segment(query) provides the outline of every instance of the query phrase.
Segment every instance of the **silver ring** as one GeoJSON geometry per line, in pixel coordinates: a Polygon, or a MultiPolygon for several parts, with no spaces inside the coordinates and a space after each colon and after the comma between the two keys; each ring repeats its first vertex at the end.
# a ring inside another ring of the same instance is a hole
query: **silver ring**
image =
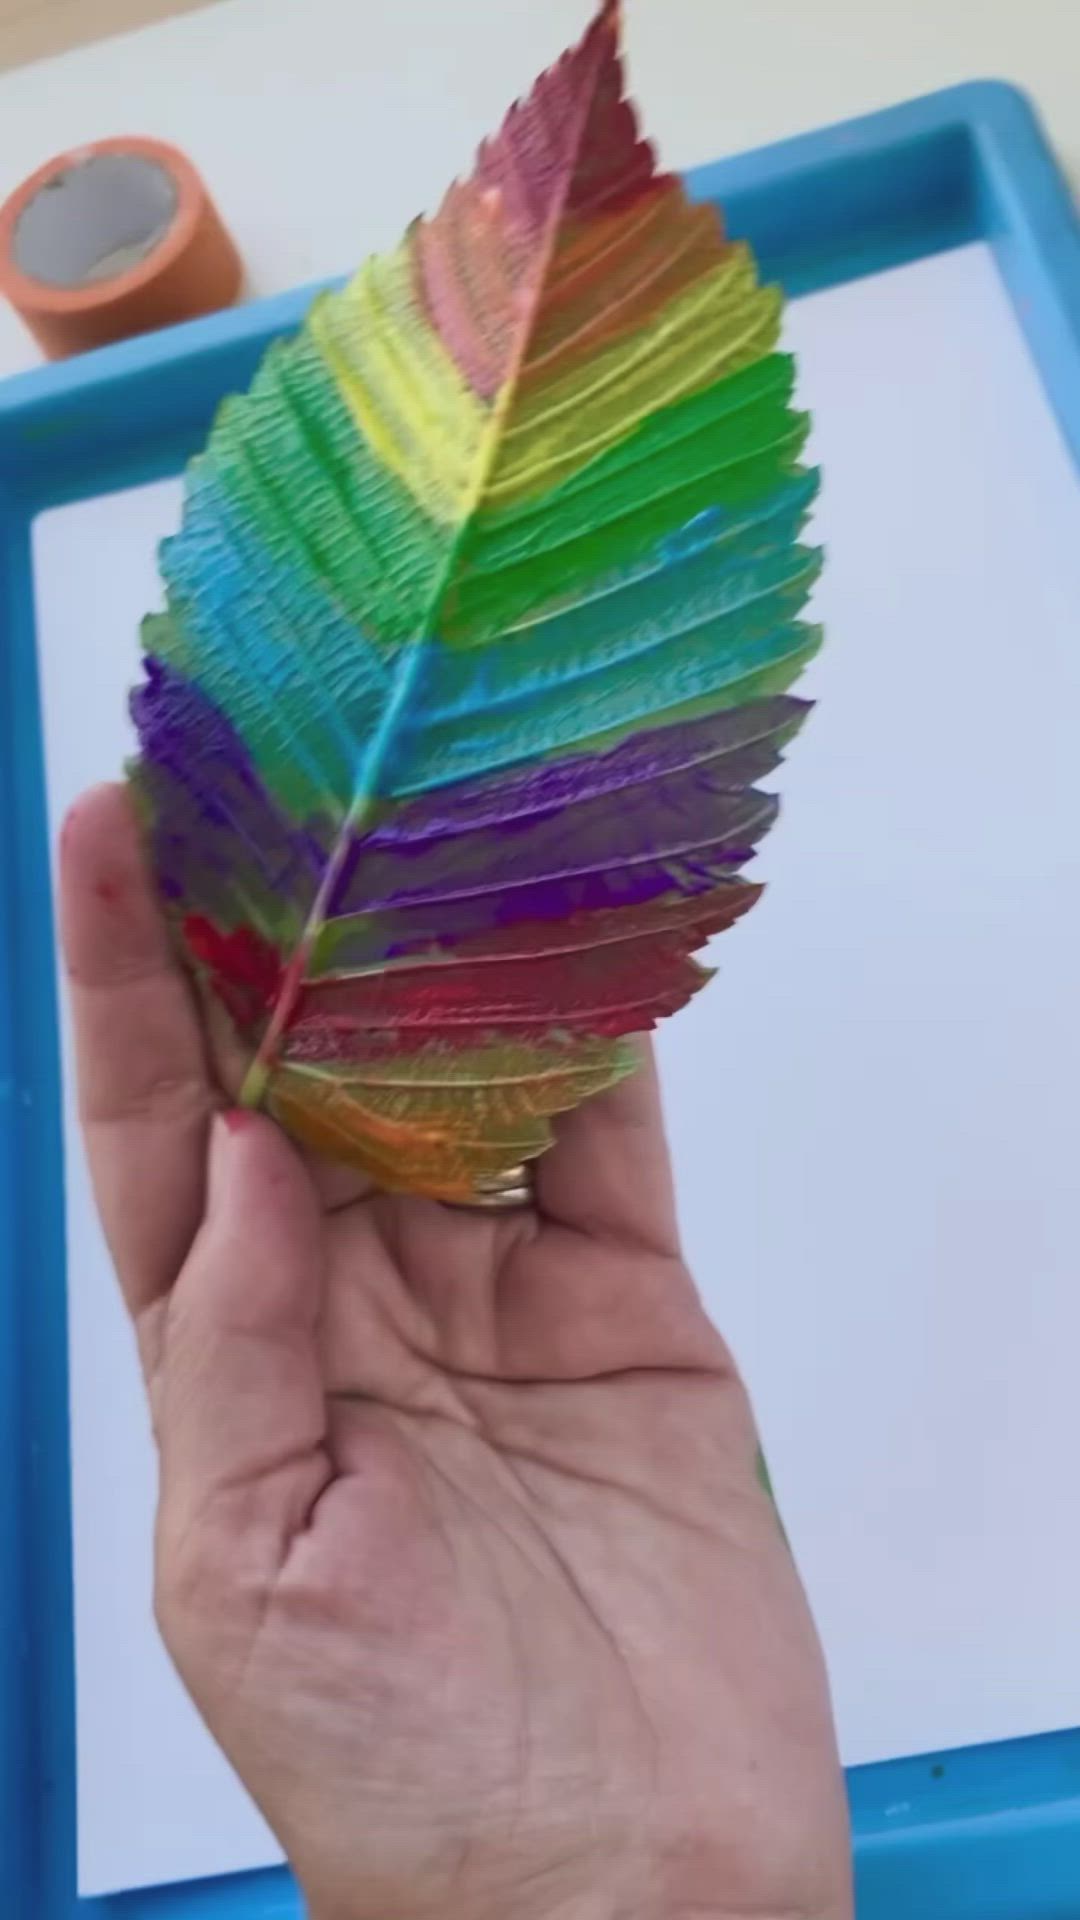
{"type": "Polygon", "coordinates": [[[531,1206],[534,1200],[533,1176],[530,1166],[521,1165],[508,1170],[505,1174],[479,1179],[476,1183],[474,1195],[467,1201],[447,1203],[461,1209],[500,1212],[531,1206]]]}

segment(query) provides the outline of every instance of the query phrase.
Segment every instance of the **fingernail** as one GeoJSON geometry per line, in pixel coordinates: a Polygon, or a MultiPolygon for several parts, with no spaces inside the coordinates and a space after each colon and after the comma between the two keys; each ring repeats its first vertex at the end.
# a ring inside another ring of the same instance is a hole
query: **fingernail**
{"type": "Polygon", "coordinates": [[[249,1129],[253,1125],[255,1116],[250,1110],[242,1108],[234,1108],[223,1111],[219,1117],[222,1123],[230,1134],[238,1134],[249,1129]]]}

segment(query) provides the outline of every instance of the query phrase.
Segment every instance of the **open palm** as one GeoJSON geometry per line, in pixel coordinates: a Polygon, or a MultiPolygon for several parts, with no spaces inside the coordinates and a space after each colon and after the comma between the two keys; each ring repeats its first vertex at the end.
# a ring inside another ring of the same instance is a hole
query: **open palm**
{"type": "Polygon", "coordinates": [[[682,1264],[655,1073],[648,1058],[637,1076],[562,1123],[557,1147],[537,1168],[536,1207],[498,1216],[372,1193],[346,1171],[305,1161],[268,1120],[224,1110],[201,1019],[171,958],[124,793],[104,788],[77,807],[63,837],[64,919],[87,1142],[102,1216],[139,1339],[161,1458],[157,1604],[166,1641],[203,1715],[287,1849],[317,1920],[554,1920],[721,1920],[847,1920],[851,1899],[845,1812],[820,1655],[796,1574],[756,1470],[757,1438],[744,1390],[682,1264]]]}

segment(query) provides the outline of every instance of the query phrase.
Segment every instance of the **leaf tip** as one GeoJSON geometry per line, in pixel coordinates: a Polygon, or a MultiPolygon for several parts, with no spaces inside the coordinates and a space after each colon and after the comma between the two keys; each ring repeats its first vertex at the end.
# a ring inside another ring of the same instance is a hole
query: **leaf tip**
{"type": "Polygon", "coordinates": [[[615,43],[615,50],[617,54],[622,40],[623,10],[622,0],[600,0],[586,39],[595,43],[598,36],[602,34],[610,34],[615,43]]]}

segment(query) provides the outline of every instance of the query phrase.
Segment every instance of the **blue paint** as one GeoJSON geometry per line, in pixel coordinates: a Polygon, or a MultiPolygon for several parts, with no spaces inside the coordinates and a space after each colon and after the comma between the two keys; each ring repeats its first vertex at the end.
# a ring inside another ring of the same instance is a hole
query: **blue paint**
{"type": "Polygon", "coordinates": [[[247,731],[264,778],[268,758],[279,779],[287,767],[298,812],[333,812],[336,804],[347,806],[354,782],[355,742],[366,735],[384,710],[388,673],[375,642],[362,641],[357,625],[345,615],[322,580],[275,554],[244,525],[224,488],[203,470],[189,495],[183,538],[166,539],[160,547],[160,572],[181,618],[150,619],[144,635],[148,651],[182,670],[190,670],[190,646],[197,645],[200,684],[224,713],[234,720],[237,659],[242,661],[246,705],[250,716],[252,690],[259,691],[260,725],[247,731]],[[327,655],[345,655],[350,661],[350,699],[344,700],[337,686],[332,696],[320,662],[308,648],[288,644],[296,631],[318,635],[327,655]],[[304,716],[302,728],[286,729],[279,718],[286,705],[304,716]],[[290,628],[289,608],[304,605],[304,619],[290,628]]]}
{"type": "MultiPolygon", "coordinates": [[[[0,1579],[0,1914],[9,1920],[300,1920],[301,1905],[286,1873],[274,1872],[80,1902],[75,1899],[75,1767],[61,1143],[53,949],[28,526],[36,509],[175,473],[204,440],[221,396],[248,384],[270,339],[298,327],[315,287],[13,379],[0,386],[0,926],[13,932],[0,940],[0,1579]]],[[[980,238],[990,241],[1065,439],[1080,464],[1080,227],[1070,193],[1027,101],[1007,85],[981,82],[705,168],[690,179],[694,194],[723,201],[732,233],[749,238],[766,270],[797,296],[980,238]]],[[[1080,1912],[1080,1731],[853,1770],[849,1780],[857,1850],[860,1920],[1076,1920],[1080,1912]]]]}

